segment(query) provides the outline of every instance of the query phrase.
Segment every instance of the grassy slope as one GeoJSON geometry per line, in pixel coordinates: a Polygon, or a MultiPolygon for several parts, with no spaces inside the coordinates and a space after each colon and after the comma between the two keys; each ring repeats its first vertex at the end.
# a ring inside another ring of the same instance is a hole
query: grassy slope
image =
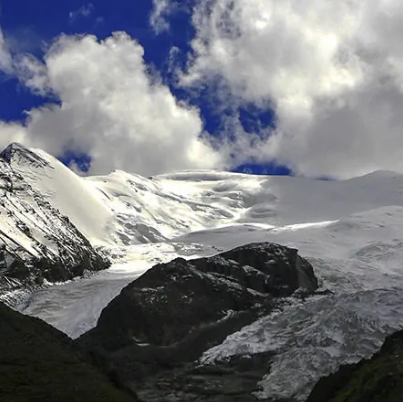
{"type": "Polygon", "coordinates": [[[34,318],[25,316],[12,310],[0,303],[0,401],[15,402],[33,402],[37,401],[58,402],[133,402],[133,399],[115,388],[96,368],[87,363],[68,337],[42,321],[34,318]]]}

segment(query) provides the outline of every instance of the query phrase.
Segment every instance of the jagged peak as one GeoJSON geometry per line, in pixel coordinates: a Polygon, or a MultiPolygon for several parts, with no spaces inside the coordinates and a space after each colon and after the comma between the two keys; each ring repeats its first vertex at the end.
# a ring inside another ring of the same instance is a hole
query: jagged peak
{"type": "Polygon", "coordinates": [[[29,152],[29,149],[20,143],[14,142],[12,143],[11,143],[2,151],[0,155],[3,159],[7,160],[7,158],[10,159],[13,153],[14,154],[16,152],[29,152]]]}
{"type": "Polygon", "coordinates": [[[37,167],[50,167],[50,163],[39,155],[23,145],[16,142],[14,142],[7,146],[7,147],[4,151],[0,153],[0,157],[9,164],[11,165],[18,164],[16,165],[27,163],[32,166],[37,167]]]}

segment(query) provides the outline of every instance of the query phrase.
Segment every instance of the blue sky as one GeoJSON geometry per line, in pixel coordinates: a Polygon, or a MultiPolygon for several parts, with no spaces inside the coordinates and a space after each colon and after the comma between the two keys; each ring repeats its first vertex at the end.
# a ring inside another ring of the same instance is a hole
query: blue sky
{"type": "MultiPolygon", "coordinates": [[[[174,47],[179,50],[175,62],[178,65],[186,66],[186,55],[191,52],[190,43],[195,34],[191,19],[190,11],[191,2],[174,13],[170,22],[170,29],[158,34],[154,32],[149,21],[153,8],[152,0],[117,0],[113,2],[101,0],[90,3],[74,0],[58,3],[48,0],[41,0],[34,2],[27,0],[15,0],[1,2],[1,24],[4,36],[9,44],[11,51],[15,53],[27,52],[41,59],[49,45],[60,35],[93,34],[100,40],[107,38],[115,31],[125,31],[144,48],[144,60],[149,67],[155,69],[178,100],[184,100],[199,107],[205,130],[212,136],[219,136],[221,131],[226,109],[218,111],[214,98],[214,86],[207,86],[199,90],[188,90],[178,87],[169,67],[170,50],[174,47]]],[[[55,98],[35,94],[15,77],[3,75],[0,85],[0,119],[5,121],[24,120],[26,111],[51,102],[59,102],[55,98]]],[[[250,103],[238,108],[240,120],[245,132],[257,132],[261,129],[275,127],[275,112],[269,108],[260,108],[250,103]]],[[[256,163],[252,160],[233,167],[233,171],[261,174],[290,174],[290,169],[271,161],[264,163],[256,163]]],[[[68,165],[74,160],[82,170],[87,170],[91,159],[88,155],[66,148],[63,154],[57,156],[68,165]]]]}
{"type": "Polygon", "coordinates": [[[43,149],[56,156],[74,169],[88,169],[90,174],[105,174],[116,168],[147,175],[186,169],[219,169],[257,173],[290,174],[313,177],[350,178],[381,169],[403,172],[403,53],[400,46],[403,36],[403,2],[396,0],[381,2],[369,0],[341,0],[337,2],[317,0],[191,0],[184,2],[169,0],[68,1],[56,4],[53,0],[0,0],[0,148],[12,141],[43,149]]]}

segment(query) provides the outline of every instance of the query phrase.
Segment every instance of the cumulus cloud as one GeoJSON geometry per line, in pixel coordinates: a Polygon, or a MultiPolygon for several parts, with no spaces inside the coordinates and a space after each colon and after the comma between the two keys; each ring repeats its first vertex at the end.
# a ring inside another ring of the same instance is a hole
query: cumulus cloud
{"type": "MultiPolygon", "coordinates": [[[[342,0],[338,2],[311,0],[302,3],[297,0],[195,0],[192,21],[196,32],[186,70],[179,75],[181,85],[188,89],[214,83],[217,110],[233,110],[232,115],[225,114],[219,139],[214,141],[205,133],[199,109],[176,99],[168,87],[144,62],[142,47],[125,33],[117,33],[101,42],[94,36],[62,36],[55,41],[42,62],[29,55],[11,55],[4,40],[0,34],[0,69],[13,73],[34,92],[55,98],[58,102],[28,112],[25,125],[0,123],[0,142],[15,140],[44,149],[58,156],[69,149],[92,157],[91,173],[103,173],[119,168],[147,175],[180,169],[229,167],[253,160],[259,162],[275,161],[290,166],[296,173],[313,176],[332,176],[346,178],[379,169],[403,170],[403,112],[403,2],[396,0],[342,0]],[[274,108],[277,117],[275,130],[263,129],[256,133],[244,132],[239,116],[239,108],[252,104],[259,109],[274,108]]],[[[169,28],[168,17],[179,3],[171,0],[154,0],[154,11],[149,20],[157,33],[169,28]]],[[[170,67],[174,66],[176,49],[172,49],[170,67]]]]}
{"type": "Polygon", "coordinates": [[[231,102],[242,104],[251,103],[263,108],[274,105],[277,117],[277,129],[257,142],[255,137],[243,151],[243,159],[254,157],[261,161],[275,160],[290,165],[298,174],[349,177],[378,169],[391,169],[403,171],[403,137],[401,133],[403,125],[403,46],[403,3],[399,0],[341,0],[337,2],[314,0],[303,2],[296,0],[198,0],[193,13],[193,23],[197,34],[192,43],[193,53],[189,57],[187,70],[182,76],[181,83],[185,86],[196,86],[210,80],[221,80],[231,94],[231,102]]]}
{"type": "Polygon", "coordinates": [[[0,127],[0,138],[14,139],[46,150],[58,156],[68,149],[89,155],[92,159],[90,174],[106,173],[114,169],[121,169],[147,175],[188,168],[210,168],[221,166],[221,157],[212,147],[203,133],[203,125],[197,109],[177,101],[168,88],[159,78],[149,72],[143,58],[143,48],[125,33],[116,33],[102,42],[93,36],[61,36],[48,51],[43,65],[32,57],[24,57],[19,61],[17,71],[21,79],[36,92],[53,94],[60,102],[29,111],[25,126],[7,125],[0,127]],[[14,138],[10,133],[15,130],[14,138]]]}

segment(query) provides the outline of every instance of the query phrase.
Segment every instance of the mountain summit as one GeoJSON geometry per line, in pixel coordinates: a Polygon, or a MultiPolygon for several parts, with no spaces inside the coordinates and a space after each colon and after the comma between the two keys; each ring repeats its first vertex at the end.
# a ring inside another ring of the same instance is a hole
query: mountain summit
{"type": "Polygon", "coordinates": [[[29,164],[35,167],[46,167],[50,165],[46,160],[42,158],[36,153],[18,143],[11,143],[0,155],[1,158],[8,163],[13,166],[17,165],[21,165],[25,163],[29,164]]]}

